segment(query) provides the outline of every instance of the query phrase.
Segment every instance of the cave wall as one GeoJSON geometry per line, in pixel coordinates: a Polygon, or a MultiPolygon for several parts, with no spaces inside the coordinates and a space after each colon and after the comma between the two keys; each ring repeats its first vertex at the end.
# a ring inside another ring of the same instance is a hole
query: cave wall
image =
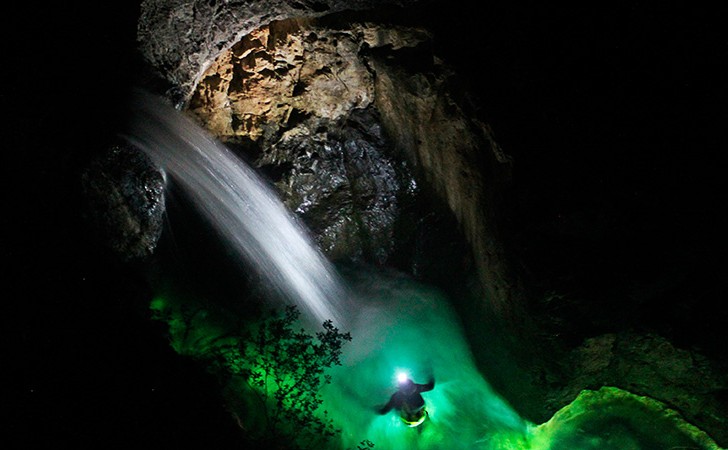
{"type": "MultiPolygon", "coordinates": [[[[449,90],[456,77],[431,53],[429,34],[423,29],[385,26],[371,23],[335,24],[309,19],[296,19],[276,22],[254,31],[220,55],[200,78],[187,107],[203,126],[228,144],[258,148],[255,163],[282,178],[276,181],[285,201],[292,210],[304,214],[315,207],[316,199],[344,189],[331,170],[322,170],[326,145],[292,148],[290,141],[317,140],[322,143],[335,141],[335,130],[350,127],[345,122],[359,110],[374,108],[376,125],[382,128],[375,140],[389,140],[390,153],[412,167],[413,174],[398,177],[404,184],[415,185],[417,175],[451,210],[470,244],[478,273],[493,313],[500,319],[523,318],[517,284],[507,270],[496,224],[500,188],[509,180],[511,162],[494,140],[487,125],[469,117],[449,90]],[[281,172],[297,160],[297,174],[282,176],[281,172]],[[329,185],[304,188],[301,184],[321,183],[329,185]],[[303,165],[309,165],[309,174],[302,173],[303,165]]],[[[334,258],[344,255],[330,250],[345,233],[325,233],[325,247],[334,258]]],[[[367,197],[349,194],[331,204],[324,215],[331,215],[332,208],[344,206],[354,197],[367,197]]],[[[372,178],[376,180],[392,179],[391,202],[396,202],[397,177],[391,174],[372,178]]],[[[378,169],[375,164],[347,178],[353,180],[378,169]]],[[[394,163],[377,158],[380,166],[392,167],[394,163]]],[[[312,217],[309,226],[325,219],[312,217]]],[[[332,220],[346,221],[346,215],[332,220]]],[[[362,160],[361,155],[348,160],[362,160]]]]}
{"type": "Polygon", "coordinates": [[[181,103],[188,101],[199,78],[220,53],[253,31],[273,21],[295,17],[317,17],[345,10],[368,10],[380,8],[405,6],[418,0],[250,0],[237,2],[210,0],[144,0],[141,5],[141,12],[138,24],[138,36],[139,48],[145,59],[173,86],[169,96],[181,103]]]}
{"type": "Polygon", "coordinates": [[[200,77],[184,109],[205,127],[267,175],[289,208],[305,222],[322,250],[333,260],[351,260],[395,267],[449,291],[472,339],[477,357],[494,386],[513,402],[522,413],[538,422],[551,414],[543,409],[546,392],[531,372],[544,363],[535,323],[526,312],[525,292],[517,275],[510,268],[497,230],[503,192],[510,180],[512,162],[497,144],[488,125],[477,119],[454,71],[433,53],[432,36],[425,28],[377,22],[378,17],[344,14],[315,19],[304,18],[276,21],[255,30],[219,54],[200,77]]]}
{"type": "Polygon", "coordinates": [[[397,240],[395,235],[402,226],[403,206],[412,201],[417,184],[406,163],[396,158],[392,143],[382,127],[380,114],[373,105],[374,77],[358,54],[366,43],[366,35],[375,31],[369,26],[331,26],[308,18],[274,22],[251,33],[220,56],[203,75],[186,110],[218,138],[244,155],[274,183],[285,204],[304,221],[327,256],[335,260],[349,259],[384,264],[394,255],[397,240]]]}
{"type": "MultiPolygon", "coordinates": [[[[457,229],[451,232],[453,238],[461,233],[470,245],[469,258],[479,280],[480,312],[496,322],[508,323],[509,332],[523,338],[533,332],[523,305],[523,293],[516,275],[509,273],[497,226],[501,190],[509,182],[511,162],[492,137],[489,126],[467,114],[465,102],[452,91],[458,80],[449,68],[432,53],[431,37],[425,29],[338,19],[296,19],[274,22],[251,33],[218,57],[201,77],[186,108],[203,126],[229,145],[237,146],[271,177],[289,208],[303,218],[328,256],[334,259],[367,256],[365,260],[383,265],[394,250],[394,228],[403,212],[400,203],[412,202],[423,186],[454,215],[457,229]]],[[[412,217],[403,219],[412,222],[422,218],[412,217]]]]}

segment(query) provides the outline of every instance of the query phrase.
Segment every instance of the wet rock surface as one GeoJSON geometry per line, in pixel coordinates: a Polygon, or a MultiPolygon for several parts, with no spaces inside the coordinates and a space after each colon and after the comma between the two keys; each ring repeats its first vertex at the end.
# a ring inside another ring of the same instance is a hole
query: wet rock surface
{"type": "Polygon", "coordinates": [[[661,402],[610,386],[603,386],[595,390],[583,390],[572,403],[557,412],[548,422],[538,429],[537,433],[545,434],[554,448],[577,449],[702,449],[719,450],[714,440],[704,431],[685,421],[681,415],[661,402]]]}
{"type": "Polygon", "coordinates": [[[334,260],[345,259],[385,264],[394,251],[397,242],[394,235],[402,210],[400,203],[409,201],[405,196],[414,196],[413,188],[416,184],[406,165],[391,158],[391,145],[382,133],[379,119],[372,109],[354,111],[341,125],[327,120],[311,120],[283,134],[280,140],[263,151],[255,163],[265,173],[278,178],[275,182],[288,207],[300,217],[315,236],[321,249],[334,260]]]}

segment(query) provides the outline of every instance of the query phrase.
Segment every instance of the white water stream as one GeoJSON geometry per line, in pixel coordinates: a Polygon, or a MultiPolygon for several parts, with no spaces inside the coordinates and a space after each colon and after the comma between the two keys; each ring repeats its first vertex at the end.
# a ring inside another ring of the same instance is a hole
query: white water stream
{"type": "Polygon", "coordinates": [[[255,269],[263,279],[268,281],[271,288],[299,307],[305,320],[319,325],[326,320],[332,320],[337,327],[343,328],[345,316],[343,310],[348,303],[348,294],[333,267],[309,237],[306,230],[287,209],[271,186],[249,166],[187,116],[171,107],[161,99],[139,91],[134,98],[134,115],[128,140],[145,152],[176,183],[184,188],[186,194],[221,235],[235,255],[255,269]]]}

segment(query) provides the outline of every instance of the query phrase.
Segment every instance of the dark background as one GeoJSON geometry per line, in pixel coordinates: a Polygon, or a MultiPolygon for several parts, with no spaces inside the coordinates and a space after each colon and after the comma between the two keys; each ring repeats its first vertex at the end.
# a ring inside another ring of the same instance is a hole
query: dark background
{"type": "MultiPolygon", "coordinates": [[[[516,6],[510,1],[484,2],[482,11],[444,9],[452,4],[438,1],[421,15],[433,28],[437,50],[455,67],[503,149],[514,158],[514,181],[506,196],[505,231],[511,254],[537,293],[553,291],[567,297],[569,308],[546,312],[566,319],[569,338],[623,329],[653,330],[717,358],[725,358],[728,316],[724,272],[726,205],[724,167],[728,36],[720,7],[661,6],[640,2],[603,6],[516,6]]],[[[127,446],[228,448],[235,442],[235,430],[212,381],[194,364],[175,355],[156,326],[143,319],[143,308],[150,295],[136,268],[120,263],[91,242],[83,221],[78,182],[78,166],[113,137],[125,117],[126,91],[145,70],[135,53],[136,1],[69,5],[21,5],[2,32],[4,62],[0,100],[3,110],[3,286],[3,408],[12,419],[4,422],[4,438],[19,438],[22,448],[66,444],[113,447],[127,446]]]]}
{"type": "Polygon", "coordinates": [[[545,311],[565,318],[573,338],[623,328],[660,332],[686,345],[697,345],[706,351],[724,352],[727,319],[723,258],[726,248],[726,190],[724,162],[727,85],[728,30],[720,23],[725,11],[718,8],[697,8],[678,3],[667,6],[639,2],[601,7],[589,4],[561,8],[547,3],[525,6],[504,2],[489,3],[482,14],[448,14],[435,28],[443,52],[475,93],[482,117],[492,126],[497,141],[514,160],[514,181],[505,201],[508,214],[503,230],[508,236],[513,258],[524,263],[525,276],[537,291],[562,294],[572,311],[545,311]]]}

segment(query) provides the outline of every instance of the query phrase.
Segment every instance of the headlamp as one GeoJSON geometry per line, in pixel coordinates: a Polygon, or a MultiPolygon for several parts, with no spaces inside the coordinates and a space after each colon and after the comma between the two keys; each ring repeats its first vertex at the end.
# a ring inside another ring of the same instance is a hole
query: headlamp
{"type": "Polygon", "coordinates": [[[408,379],[409,377],[407,373],[403,371],[401,371],[397,373],[397,380],[399,384],[401,384],[405,383],[408,379]]]}

